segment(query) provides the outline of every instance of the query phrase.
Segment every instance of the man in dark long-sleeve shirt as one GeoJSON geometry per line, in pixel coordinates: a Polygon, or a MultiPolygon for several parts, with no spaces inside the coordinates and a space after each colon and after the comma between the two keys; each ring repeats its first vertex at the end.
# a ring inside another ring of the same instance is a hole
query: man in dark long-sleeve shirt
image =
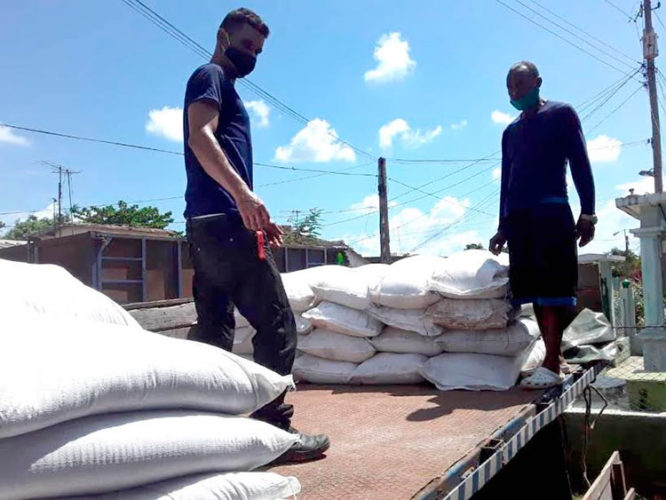
{"type": "Polygon", "coordinates": [[[596,221],[594,184],[580,121],[571,105],[540,99],[539,90],[542,82],[535,64],[521,61],[512,67],[507,78],[507,85],[512,104],[523,113],[505,129],[502,139],[502,168],[499,229],[490,242],[490,250],[497,254],[508,240],[510,259],[510,279],[514,304],[533,303],[535,312],[546,346],[546,358],[542,367],[521,383],[528,388],[544,388],[560,383],[560,346],[563,331],[571,320],[576,302],[577,266],[576,239],[581,247],[592,241],[596,221]],[[576,224],[568,202],[566,180],[567,160],[580,198],[581,214],[576,224]]]}

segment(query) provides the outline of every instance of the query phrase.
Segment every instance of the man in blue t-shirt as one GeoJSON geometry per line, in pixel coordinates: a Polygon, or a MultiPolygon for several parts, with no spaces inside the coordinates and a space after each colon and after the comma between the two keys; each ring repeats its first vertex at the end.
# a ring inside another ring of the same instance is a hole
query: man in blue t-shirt
{"type": "Polygon", "coordinates": [[[490,240],[489,249],[497,255],[508,241],[510,261],[509,275],[513,301],[517,305],[531,302],[546,346],[546,355],[543,365],[521,382],[522,387],[537,389],[550,387],[561,383],[560,365],[562,361],[560,350],[563,332],[574,317],[578,273],[576,239],[582,248],[593,239],[596,224],[594,183],[580,122],[574,109],[568,104],[544,100],[539,94],[542,80],[534,63],[523,61],[512,66],[507,77],[507,86],[511,102],[522,113],[504,131],[502,139],[502,166],[499,228],[497,234],[490,240]],[[568,201],[566,181],[567,161],[580,199],[581,214],[575,223],[568,201]]]}
{"type": "MultiPolygon", "coordinates": [[[[191,338],[231,351],[234,340],[234,305],[256,330],[253,340],[255,361],[283,375],[291,373],[296,347],[296,325],[281,279],[270,249],[282,243],[282,231],[271,219],[265,204],[253,191],[253,162],[249,118],[242,101],[235,88],[236,78],[243,78],[253,70],[270,30],[257,14],[247,9],[237,9],[227,14],[218,31],[215,51],[210,62],[195,70],[187,84],[184,106],[184,143],[187,180],[185,216],[187,220],[187,231],[194,268],[193,290],[198,319],[196,331],[191,338]]],[[[284,403],[285,394],[254,413],[253,417],[267,422],[299,435],[297,443],[278,460],[282,462],[311,460],[321,456],[329,446],[329,438],[323,435],[311,436],[297,432],[291,425],[293,406],[284,403]]]]}

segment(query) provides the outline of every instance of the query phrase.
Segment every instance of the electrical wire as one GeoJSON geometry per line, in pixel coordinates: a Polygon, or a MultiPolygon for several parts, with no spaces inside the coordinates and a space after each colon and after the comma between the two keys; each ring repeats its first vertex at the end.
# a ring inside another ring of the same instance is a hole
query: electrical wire
{"type": "Polygon", "coordinates": [[[640,63],[634,58],[625,54],[594,36],[577,26],[571,23],[563,17],[557,14],[551,10],[535,1],[536,0],[531,0],[533,4],[537,5],[554,16],[562,20],[569,25],[617,53],[623,56],[631,61],[631,64],[617,57],[611,53],[586,40],[574,32],[556,22],[519,0],[514,0],[517,2],[547,21],[573,36],[584,43],[611,58],[617,62],[633,68],[635,63],[640,63]]]}
{"type": "MultiPolygon", "coordinates": [[[[121,0],[126,4],[141,14],[147,19],[172,37],[204,59],[210,59],[214,54],[205,48],[140,0],[121,0]]],[[[244,86],[256,94],[268,101],[281,112],[287,116],[307,125],[311,120],[300,113],[270,93],[248,79],[244,78],[239,80],[240,84],[244,86]]],[[[351,148],[358,153],[368,157],[374,156],[362,149],[341,138],[336,134],[327,130],[327,134],[331,136],[337,141],[351,148]]]]}
{"type": "Polygon", "coordinates": [[[502,0],[494,0],[498,3],[534,24],[557,37],[570,45],[585,53],[596,60],[617,71],[623,73],[624,71],[587,50],[581,47],[577,44],[569,40],[563,36],[547,27],[516,9],[512,7],[502,0]]]}

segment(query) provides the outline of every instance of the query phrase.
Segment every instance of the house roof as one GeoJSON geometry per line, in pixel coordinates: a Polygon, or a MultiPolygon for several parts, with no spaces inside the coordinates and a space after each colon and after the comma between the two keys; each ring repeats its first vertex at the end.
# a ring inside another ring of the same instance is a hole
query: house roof
{"type": "Polygon", "coordinates": [[[19,240],[0,239],[0,248],[5,248],[23,245],[27,244],[27,241],[19,240]]]}
{"type": "Polygon", "coordinates": [[[33,235],[33,239],[46,239],[90,232],[96,232],[110,234],[115,234],[121,236],[136,236],[171,237],[176,237],[179,235],[174,231],[161,229],[142,227],[136,227],[124,225],[88,224],[66,224],[60,226],[56,229],[50,228],[33,235]]]}

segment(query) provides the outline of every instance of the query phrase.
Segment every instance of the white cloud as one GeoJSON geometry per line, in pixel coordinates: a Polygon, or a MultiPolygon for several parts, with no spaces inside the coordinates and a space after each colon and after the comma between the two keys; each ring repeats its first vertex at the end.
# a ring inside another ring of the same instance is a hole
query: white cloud
{"type": "Polygon", "coordinates": [[[467,127],[468,123],[468,121],[464,119],[460,121],[461,122],[451,124],[451,129],[456,130],[461,130],[467,127]]]}
{"type": "MultiPolygon", "coordinates": [[[[360,214],[367,214],[376,212],[379,208],[379,198],[378,194],[374,193],[367,196],[360,202],[352,204],[349,208],[354,211],[358,212],[360,214]]],[[[391,207],[395,206],[399,203],[395,201],[389,201],[387,206],[391,207]]]]}
{"type": "Polygon", "coordinates": [[[492,176],[493,180],[497,180],[501,178],[501,176],[502,172],[501,167],[496,167],[492,172],[492,176]]]}
{"type": "Polygon", "coordinates": [[[1,216],[0,217],[0,221],[4,223],[7,227],[0,229],[0,234],[3,234],[10,230],[13,225],[19,220],[24,221],[31,215],[33,215],[39,219],[45,218],[52,219],[56,203],[52,202],[45,208],[36,212],[27,212],[17,213],[1,216]]]}
{"type": "Polygon", "coordinates": [[[398,118],[379,128],[379,143],[381,148],[390,148],[393,144],[394,138],[398,137],[404,146],[410,148],[417,148],[431,141],[442,133],[442,129],[441,125],[437,125],[434,129],[423,131],[420,128],[415,130],[410,127],[406,120],[398,118]]]}
{"type": "MultiPolygon", "coordinates": [[[[176,142],[183,142],[183,109],[179,107],[174,107],[164,106],[163,108],[150,110],[148,114],[148,121],[145,127],[147,132],[165,139],[176,142]]],[[[244,104],[251,114],[251,117],[258,128],[263,128],[269,126],[270,107],[262,100],[245,101],[244,104]]],[[[0,128],[0,140],[2,140],[2,128],[0,128]]]]}
{"type": "Polygon", "coordinates": [[[498,110],[494,110],[491,114],[491,119],[494,123],[507,125],[511,123],[515,118],[515,117],[506,113],[502,112],[498,110]]]}
{"type": "Polygon", "coordinates": [[[318,118],[312,120],[292,138],[289,145],[278,147],[275,152],[275,159],[284,162],[291,162],[306,161],[323,163],[337,160],[342,161],[354,162],[356,158],[354,150],[348,146],[340,142],[336,132],[327,121],[318,118]]]}
{"type": "Polygon", "coordinates": [[[145,127],[147,132],[174,142],[183,142],[183,109],[178,107],[174,108],[165,105],[163,108],[150,110],[148,114],[149,119],[145,127]]]}
{"type": "Polygon", "coordinates": [[[376,68],[365,72],[364,76],[365,82],[372,82],[383,83],[395,80],[399,80],[403,79],[413,71],[416,65],[415,61],[411,59],[409,52],[410,48],[409,41],[402,39],[401,33],[397,32],[391,32],[380,37],[374,51],[374,58],[378,63],[376,68]]]}
{"type": "Polygon", "coordinates": [[[270,108],[263,100],[259,99],[259,100],[248,101],[244,102],[247,109],[250,110],[257,124],[257,127],[262,128],[269,126],[270,123],[269,118],[270,108]]]}
{"type": "Polygon", "coordinates": [[[10,127],[0,126],[0,142],[2,142],[14,145],[25,146],[30,146],[30,141],[26,138],[15,133],[10,127]]]}
{"type": "MultiPolygon", "coordinates": [[[[596,227],[594,240],[584,247],[579,249],[579,254],[590,253],[607,253],[615,247],[624,249],[625,245],[623,229],[637,228],[639,224],[637,220],[623,212],[616,207],[614,199],[611,199],[602,204],[600,210],[597,210],[599,221],[596,227]]],[[[628,232],[631,246],[636,241],[634,236],[628,232]]]]}
{"type": "Polygon", "coordinates": [[[587,142],[587,147],[589,158],[591,163],[613,162],[617,161],[622,149],[622,144],[620,140],[603,135],[599,135],[599,136],[587,142]]]}
{"type": "Polygon", "coordinates": [[[622,192],[618,197],[626,196],[629,195],[629,190],[634,189],[634,195],[640,195],[648,193],[655,193],[654,184],[654,177],[642,177],[638,180],[625,183],[615,186],[615,190],[616,189],[622,192]]]}
{"type": "MultiPolygon", "coordinates": [[[[463,249],[469,243],[485,242],[485,237],[477,230],[478,223],[467,224],[466,217],[470,203],[470,199],[460,199],[449,196],[438,201],[426,212],[414,207],[403,207],[389,219],[392,253],[405,253],[416,249],[414,253],[438,255],[446,255],[463,249]],[[422,243],[430,238],[424,245],[422,243]]],[[[379,236],[376,231],[369,234],[358,234],[346,235],[341,238],[364,255],[379,255],[379,236]]],[[[370,207],[374,205],[376,198],[368,196],[360,202],[355,204],[351,208],[370,207]]],[[[491,231],[495,228],[495,220],[481,219],[480,225],[491,231]]]]}

